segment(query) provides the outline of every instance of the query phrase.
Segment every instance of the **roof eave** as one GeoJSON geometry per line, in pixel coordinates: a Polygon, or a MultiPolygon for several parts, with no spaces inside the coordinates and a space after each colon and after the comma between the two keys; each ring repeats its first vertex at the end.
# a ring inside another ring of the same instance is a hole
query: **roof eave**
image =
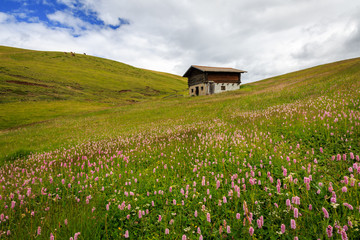
{"type": "Polygon", "coordinates": [[[210,71],[206,70],[208,71],[202,71],[207,73],[210,72],[218,72],[233,73],[247,73],[247,71],[219,71],[213,70],[215,71],[210,71]]]}
{"type": "Polygon", "coordinates": [[[191,65],[189,68],[182,77],[188,77],[189,74],[192,67],[191,65]]]}
{"type": "Polygon", "coordinates": [[[188,77],[188,76],[190,73],[192,69],[193,68],[199,70],[203,72],[206,72],[202,70],[193,65],[191,65],[188,70],[187,70],[183,76],[184,77],[188,77]]]}
{"type": "Polygon", "coordinates": [[[206,70],[202,69],[195,65],[191,65],[188,70],[187,70],[183,76],[184,77],[188,77],[192,69],[196,69],[200,71],[205,73],[214,72],[225,72],[240,73],[240,74],[243,73],[247,73],[247,71],[246,71],[235,69],[233,69],[237,71],[230,71],[222,70],[222,71],[218,69],[210,70],[206,70]]]}

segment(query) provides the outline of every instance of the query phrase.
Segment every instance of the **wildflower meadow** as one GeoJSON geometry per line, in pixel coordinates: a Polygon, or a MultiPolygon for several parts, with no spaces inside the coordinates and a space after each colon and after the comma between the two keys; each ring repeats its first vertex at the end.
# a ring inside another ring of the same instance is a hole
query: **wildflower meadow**
{"type": "Polygon", "coordinates": [[[360,90],[348,90],[270,107],[264,110],[244,111],[234,109],[230,112],[228,121],[219,118],[187,124],[174,123],[171,127],[154,127],[133,134],[105,140],[84,143],[76,146],[32,155],[28,158],[7,163],[0,169],[0,236],[4,239],[226,239],[360,239],[360,213],[360,96],[360,90]]]}

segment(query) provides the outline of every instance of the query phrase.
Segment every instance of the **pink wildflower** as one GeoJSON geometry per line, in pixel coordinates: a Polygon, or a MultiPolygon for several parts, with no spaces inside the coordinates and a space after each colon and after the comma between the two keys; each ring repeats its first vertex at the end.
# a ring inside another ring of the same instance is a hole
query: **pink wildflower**
{"type": "Polygon", "coordinates": [[[322,210],[324,214],[324,218],[329,218],[329,214],[327,210],[323,207],[322,206],[322,210]]]}
{"type": "Polygon", "coordinates": [[[255,228],[251,227],[250,226],[249,231],[250,236],[252,236],[254,233],[254,229],[255,228]]]}
{"type": "Polygon", "coordinates": [[[74,234],[74,240],[77,240],[79,235],[80,235],[80,232],[78,232],[74,234]]]}
{"type": "Polygon", "coordinates": [[[348,203],[343,203],[343,205],[347,207],[351,210],[353,210],[353,206],[348,203]]]}
{"type": "Polygon", "coordinates": [[[210,215],[210,213],[207,213],[207,221],[210,222],[211,222],[210,215]]]}
{"type": "Polygon", "coordinates": [[[328,225],[327,230],[326,230],[328,238],[331,238],[333,235],[333,227],[330,225],[328,225]]]}
{"type": "Polygon", "coordinates": [[[298,218],[299,212],[298,213],[298,208],[294,208],[294,218],[298,218]]]}
{"type": "Polygon", "coordinates": [[[220,182],[221,181],[217,180],[216,184],[216,188],[217,190],[220,186],[220,182]]]}
{"type": "Polygon", "coordinates": [[[292,198],[292,202],[297,205],[300,205],[300,197],[296,196],[292,198]]]}
{"type": "Polygon", "coordinates": [[[124,236],[125,238],[129,238],[129,234],[128,230],[126,230],[124,236]]]}
{"type": "Polygon", "coordinates": [[[284,224],[281,224],[281,233],[284,234],[285,232],[285,228],[286,228],[284,224]]]}
{"type": "Polygon", "coordinates": [[[341,233],[342,240],[348,240],[348,238],[345,230],[342,230],[341,233]]]}
{"type": "Polygon", "coordinates": [[[291,219],[291,227],[292,229],[296,229],[296,223],[294,219],[291,219]]]}

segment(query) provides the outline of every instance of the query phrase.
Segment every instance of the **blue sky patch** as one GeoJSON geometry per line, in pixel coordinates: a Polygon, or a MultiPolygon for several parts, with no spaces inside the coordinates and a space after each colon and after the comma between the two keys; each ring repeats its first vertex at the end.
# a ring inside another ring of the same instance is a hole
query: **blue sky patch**
{"type": "Polygon", "coordinates": [[[122,25],[130,23],[126,20],[119,17],[119,24],[113,25],[105,24],[105,22],[100,19],[97,12],[85,8],[83,4],[78,1],[76,1],[70,6],[55,0],[2,0],[2,4],[0,6],[0,12],[12,15],[19,22],[24,22],[31,23],[40,22],[47,25],[49,27],[57,27],[64,28],[72,30],[74,35],[78,35],[78,29],[76,29],[72,26],[67,25],[57,21],[51,21],[47,16],[59,12],[63,12],[68,14],[82,21],[87,24],[81,27],[81,30],[87,30],[87,26],[105,28],[110,28],[114,30],[118,29],[122,25]]]}

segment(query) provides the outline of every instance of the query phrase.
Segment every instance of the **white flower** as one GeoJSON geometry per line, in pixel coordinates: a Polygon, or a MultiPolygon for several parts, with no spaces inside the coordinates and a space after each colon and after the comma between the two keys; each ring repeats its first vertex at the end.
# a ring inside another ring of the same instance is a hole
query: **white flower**
{"type": "Polygon", "coordinates": [[[336,207],[340,205],[336,203],[332,203],[330,205],[334,208],[338,208],[336,207]]]}

